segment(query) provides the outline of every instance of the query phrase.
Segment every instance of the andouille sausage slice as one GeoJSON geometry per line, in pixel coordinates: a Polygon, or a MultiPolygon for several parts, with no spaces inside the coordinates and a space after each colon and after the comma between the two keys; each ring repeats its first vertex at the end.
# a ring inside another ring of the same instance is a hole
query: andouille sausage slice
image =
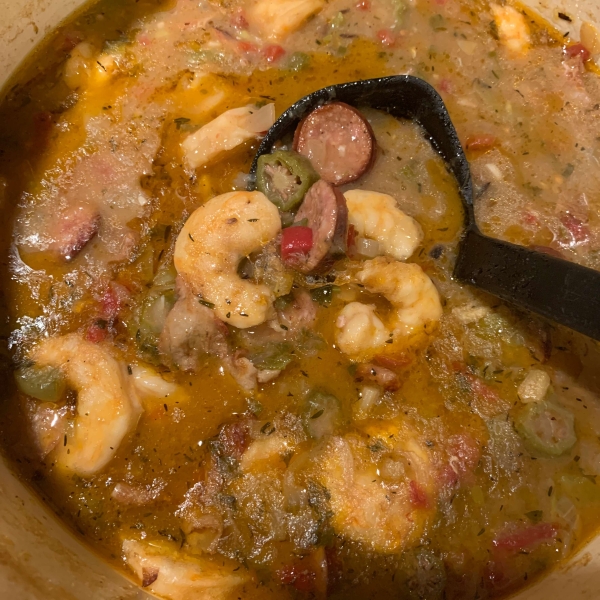
{"type": "Polygon", "coordinates": [[[375,138],[372,128],[365,118],[353,107],[341,102],[333,102],[317,108],[305,117],[300,123],[295,133],[293,146],[296,151],[308,158],[322,179],[336,186],[340,186],[358,179],[372,166],[375,154],[375,138]]]}
{"type": "Polygon", "coordinates": [[[319,180],[309,190],[296,216],[296,222],[306,224],[313,231],[313,246],[307,254],[297,254],[289,256],[286,261],[288,265],[305,274],[313,272],[322,273],[331,268],[336,260],[344,256],[347,248],[348,222],[348,210],[345,199],[342,193],[332,185],[323,180],[319,180]]]}

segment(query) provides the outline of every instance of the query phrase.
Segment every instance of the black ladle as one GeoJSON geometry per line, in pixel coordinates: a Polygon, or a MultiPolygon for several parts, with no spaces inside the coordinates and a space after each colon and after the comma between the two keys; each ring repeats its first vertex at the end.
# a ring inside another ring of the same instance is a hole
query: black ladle
{"type": "MultiPolygon", "coordinates": [[[[284,112],[268,132],[260,146],[252,166],[251,175],[255,175],[259,155],[271,153],[276,142],[292,135],[301,119],[318,106],[334,100],[338,100],[357,107],[366,106],[386,112],[397,118],[415,120],[427,132],[431,144],[444,160],[448,169],[457,181],[465,212],[465,229],[462,235],[454,271],[455,278],[483,290],[517,306],[540,315],[600,341],[600,272],[556,257],[483,235],[477,225],[474,212],[472,184],[469,165],[443,100],[432,86],[420,79],[410,76],[395,76],[334,85],[317,91],[301,99],[284,112]]],[[[248,188],[255,189],[252,182],[248,188]]]]}

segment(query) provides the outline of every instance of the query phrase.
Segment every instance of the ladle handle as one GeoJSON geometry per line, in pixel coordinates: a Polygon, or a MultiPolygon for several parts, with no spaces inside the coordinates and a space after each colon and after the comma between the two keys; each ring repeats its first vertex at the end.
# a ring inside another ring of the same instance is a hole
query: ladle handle
{"type": "Polygon", "coordinates": [[[463,238],[454,272],[456,278],[488,292],[504,300],[596,339],[600,341],[600,272],[550,255],[534,251],[527,248],[485,236],[474,230],[468,230],[463,238]]]}

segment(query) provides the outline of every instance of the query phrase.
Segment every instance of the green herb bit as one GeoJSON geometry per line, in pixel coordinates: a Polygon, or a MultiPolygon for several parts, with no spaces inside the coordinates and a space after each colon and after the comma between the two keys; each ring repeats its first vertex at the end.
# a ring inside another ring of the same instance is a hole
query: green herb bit
{"type": "Polygon", "coordinates": [[[201,298],[198,299],[200,304],[210,309],[214,309],[215,307],[216,306],[212,303],[201,298]]]}
{"type": "Polygon", "coordinates": [[[543,511],[541,510],[533,510],[526,513],[525,512],[525,516],[533,523],[538,523],[542,520],[543,516],[543,511]]]}
{"type": "Polygon", "coordinates": [[[175,123],[178,130],[181,129],[182,126],[187,124],[190,123],[190,118],[180,117],[175,119],[174,118],[174,123],[175,123]]]}
{"type": "Polygon", "coordinates": [[[310,293],[312,300],[316,302],[321,305],[327,305],[331,303],[333,296],[334,292],[338,292],[340,288],[332,284],[330,284],[322,287],[311,290],[310,293]]]}

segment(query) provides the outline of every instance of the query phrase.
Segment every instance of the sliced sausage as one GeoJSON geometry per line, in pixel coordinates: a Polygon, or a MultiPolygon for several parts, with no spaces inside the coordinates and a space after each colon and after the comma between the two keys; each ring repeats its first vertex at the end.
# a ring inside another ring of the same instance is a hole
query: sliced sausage
{"type": "Polygon", "coordinates": [[[357,110],[343,102],[334,102],[315,109],[301,121],[295,133],[293,146],[295,150],[309,159],[323,180],[338,186],[357,180],[372,166],[375,154],[375,138],[371,126],[357,110]]]}
{"type": "Polygon", "coordinates": [[[348,210],[344,196],[337,188],[323,180],[319,180],[309,190],[296,216],[296,222],[304,223],[312,229],[313,237],[312,248],[306,253],[290,255],[286,261],[288,265],[305,274],[313,272],[321,273],[330,269],[335,261],[344,256],[347,248],[348,224],[348,210]]]}
{"type": "Polygon", "coordinates": [[[355,378],[358,382],[366,381],[374,383],[389,391],[396,391],[401,387],[399,376],[394,371],[377,365],[373,363],[362,363],[357,366],[355,378]]]}

